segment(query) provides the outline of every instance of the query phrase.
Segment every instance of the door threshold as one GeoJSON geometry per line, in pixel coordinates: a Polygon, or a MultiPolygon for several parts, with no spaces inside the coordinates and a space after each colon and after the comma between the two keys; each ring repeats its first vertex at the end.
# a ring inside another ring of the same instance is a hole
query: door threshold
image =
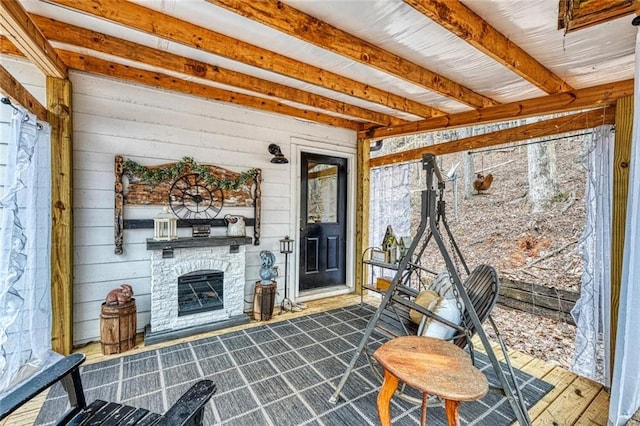
{"type": "Polygon", "coordinates": [[[299,293],[296,301],[300,302],[304,302],[335,296],[347,294],[352,293],[355,291],[353,287],[349,287],[346,285],[337,285],[333,286],[322,287],[317,289],[304,290],[299,293]]]}

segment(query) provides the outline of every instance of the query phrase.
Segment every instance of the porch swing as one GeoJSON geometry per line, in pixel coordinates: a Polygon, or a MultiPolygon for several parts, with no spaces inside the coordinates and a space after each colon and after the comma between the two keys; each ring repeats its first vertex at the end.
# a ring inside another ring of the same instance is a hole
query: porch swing
{"type": "MultiPolygon", "coordinates": [[[[381,303],[370,319],[357,349],[329,402],[337,403],[339,395],[361,355],[365,356],[376,376],[381,380],[382,376],[372,354],[379,343],[370,337],[376,331],[390,338],[404,335],[415,335],[419,330],[423,335],[426,322],[436,323],[450,328],[454,334],[443,338],[464,349],[468,348],[474,366],[475,361],[472,339],[477,333],[500,384],[490,387],[500,392],[506,397],[520,425],[532,425],[509,358],[507,349],[490,314],[498,298],[498,274],[492,266],[482,264],[470,271],[446,221],[444,195],[445,181],[436,163],[434,154],[426,154],[421,162],[426,174],[426,189],[422,191],[422,203],[421,220],[417,231],[406,253],[397,266],[395,274],[388,288],[384,291],[381,303]],[[416,298],[425,287],[420,277],[424,273],[434,273],[422,266],[420,260],[433,239],[446,266],[445,276],[459,312],[460,323],[456,323],[416,302],[416,298]],[[509,377],[504,372],[482,326],[487,318],[493,329],[503,355],[509,377]],[[420,327],[409,319],[412,309],[423,316],[420,327]],[[448,237],[451,249],[447,249],[440,231],[441,225],[448,237]],[[467,278],[462,281],[457,263],[461,265],[467,278]]],[[[420,399],[411,395],[411,389],[403,385],[396,392],[397,396],[420,404],[420,399]]],[[[377,264],[374,260],[368,264],[377,264]]]]}

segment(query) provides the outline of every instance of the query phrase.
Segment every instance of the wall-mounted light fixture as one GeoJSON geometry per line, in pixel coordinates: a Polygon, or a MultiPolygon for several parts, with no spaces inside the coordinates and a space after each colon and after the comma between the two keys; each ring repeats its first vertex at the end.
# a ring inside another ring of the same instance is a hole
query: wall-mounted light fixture
{"type": "Polygon", "coordinates": [[[380,151],[379,150],[383,148],[384,139],[380,139],[380,140],[375,141],[373,145],[370,145],[370,152],[380,151]]]}
{"type": "Polygon", "coordinates": [[[270,144],[268,148],[268,152],[275,156],[271,159],[271,163],[282,164],[288,163],[289,162],[287,158],[283,155],[279,146],[275,144],[270,144]]]}

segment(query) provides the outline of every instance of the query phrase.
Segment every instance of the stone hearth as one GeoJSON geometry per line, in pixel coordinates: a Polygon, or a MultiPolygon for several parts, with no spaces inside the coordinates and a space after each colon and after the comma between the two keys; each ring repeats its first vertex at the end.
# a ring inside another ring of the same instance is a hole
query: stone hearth
{"type": "Polygon", "coordinates": [[[149,344],[249,322],[248,316],[243,313],[244,303],[245,269],[245,244],[251,243],[251,239],[235,239],[210,237],[212,238],[189,238],[170,241],[160,241],[148,240],[147,248],[152,251],[151,258],[151,321],[145,333],[145,343],[149,344]],[[203,270],[218,270],[224,273],[223,290],[223,309],[178,316],[178,278],[188,273],[203,270]]]}

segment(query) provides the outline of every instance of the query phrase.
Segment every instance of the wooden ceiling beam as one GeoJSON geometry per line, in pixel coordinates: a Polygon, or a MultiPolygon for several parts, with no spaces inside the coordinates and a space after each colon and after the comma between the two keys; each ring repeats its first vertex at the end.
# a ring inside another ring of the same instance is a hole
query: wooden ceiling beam
{"type": "Polygon", "coordinates": [[[67,69],[64,63],[57,55],[52,47],[38,28],[32,21],[18,0],[2,0],[0,3],[0,26],[4,31],[4,35],[34,64],[47,76],[52,76],[60,78],[67,78],[67,69]]]}
{"type": "Polygon", "coordinates": [[[0,54],[3,54],[15,56],[23,58],[27,58],[26,57],[23,52],[14,45],[9,39],[2,35],[0,35],[0,54]]]}
{"type": "Polygon", "coordinates": [[[552,94],[572,90],[572,87],[540,63],[511,40],[497,30],[469,8],[458,0],[403,0],[409,5],[449,31],[466,41],[474,47],[498,62],[547,93],[552,94]]]}
{"type": "Polygon", "coordinates": [[[32,95],[0,64],[0,92],[5,96],[11,99],[16,103],[22,106],[35,115],[40,120],[47,121],[47,109],[32,95]]]}
{"type": "Polygon", "coordinates": [[[301,81],[421,117],[443,116],[444,112],[401,96],[365,84],[256,46],[244,42],[139,5],[134,3],[121,0],[111,0],[107,2],[80,0],[46,0],[44,1],[107,20],[181,44],[286,76],[301,81]]]}
{"type": "MultiPolygon", "coordinates": [[[[39,119],[43,121],[47,121],[48,115],[47,109],[16,80],[5,68],[0,65],[0,91],[4,96],[8,97],[18,104],[22,106],[35,115],[39,119]]],[[[0,35],[0,53],[20,57],[26,57],[23,52],[19,49],[6,37],[0,35]]]]}
{"type": "Polygon", "coordinates": [[[443,116],[391,127],[365,130],[359,133],[360,138],[373,140],[438,130],[507,120],[575,110],[592,108],[611,104],[621,97],[633,94],[634,90],[634,83],[632,79],[618,82],[608,83],[588,88],[574,90],[567,92],[519,101],[488,108],[443,116]]]}
{"type": "Polygon", "coordinates": [[[615,120],[615,107],[607,107],[607,108],[578,113],[541,121],[471,137],[391,154],[370,159],[369,163],[370,167],[379,167],[399,163],[418,160],[428,153],[436,155],[444,155],[492,146],[500,145],[542,137],[567,133],[606,124],[613,124],[615,120]]]}
{"type": "Polygon", "coordinates": [[[184,80],[157,72],[153,72],[119,64],[87,55],[63,50],[57,50],[58,54],[70,68],[90,73],[97,74],[129,82],[201,97],[216,101],[231,103],[274,113],[281,114],[353,130],[359,130],[361,126],[358,122],[313,111],[296,108],[268,99],[229,91],[199,83],[184,80]]]}
{"type": "Polygon", "coordinates": [[[296,9],[278,0],[245,1],[241,0],[206,0],[211,3],[229,10],[254,21],[264,24],[284,33],[392,75],[396,77],[438,93],[475,108],[479,108],[499,104],[497,102],[445,77],[335,27],[296,9]]]}
{"type": "Polygon", "coordinates": [[[395,125],[408,122],[389,115],[352,105],[323,96],[289,87],[283,84],[273,82],[224,68],[149,47],[87,29],[82,28],[37,15],[30,16],[49,40],[77,46],[176,72],[251,91],[339,114],[361,119],[367,122],[385,125],[395,125]]]}
{"type": "Polygon", "coordinates": [[[565,29],[566,33],[599,24],[627,15],[640,12],[640,3],[636,0],[572,0],[559,0],[558,29],[565,29]]]}
{"type": "MultiPolygon", "coordinates": [[[[291,107],[268,99],[246,95],[193,82],[185,81],[162,74],[145,71],[132,67],[122,65],[117,67],[113,63],[86,55],[62,50],[56,50],[60,56],[70,68],[115,78],[119,78],[127,81],[149,85],[156,87],[204,97],[209,99],[237,104],[314,121],[354,130],[361,130],[363,126],[357,122],[321,113],[291,107]],[[121,78],[116,69],[124,72],[121,78]],[[193,91],[189,89],[189,85],[194,85],[193,91]]],[[[14,47],[7,38],[0,36],[0,53],[24,57],[23,53],[14,47]]]]}

